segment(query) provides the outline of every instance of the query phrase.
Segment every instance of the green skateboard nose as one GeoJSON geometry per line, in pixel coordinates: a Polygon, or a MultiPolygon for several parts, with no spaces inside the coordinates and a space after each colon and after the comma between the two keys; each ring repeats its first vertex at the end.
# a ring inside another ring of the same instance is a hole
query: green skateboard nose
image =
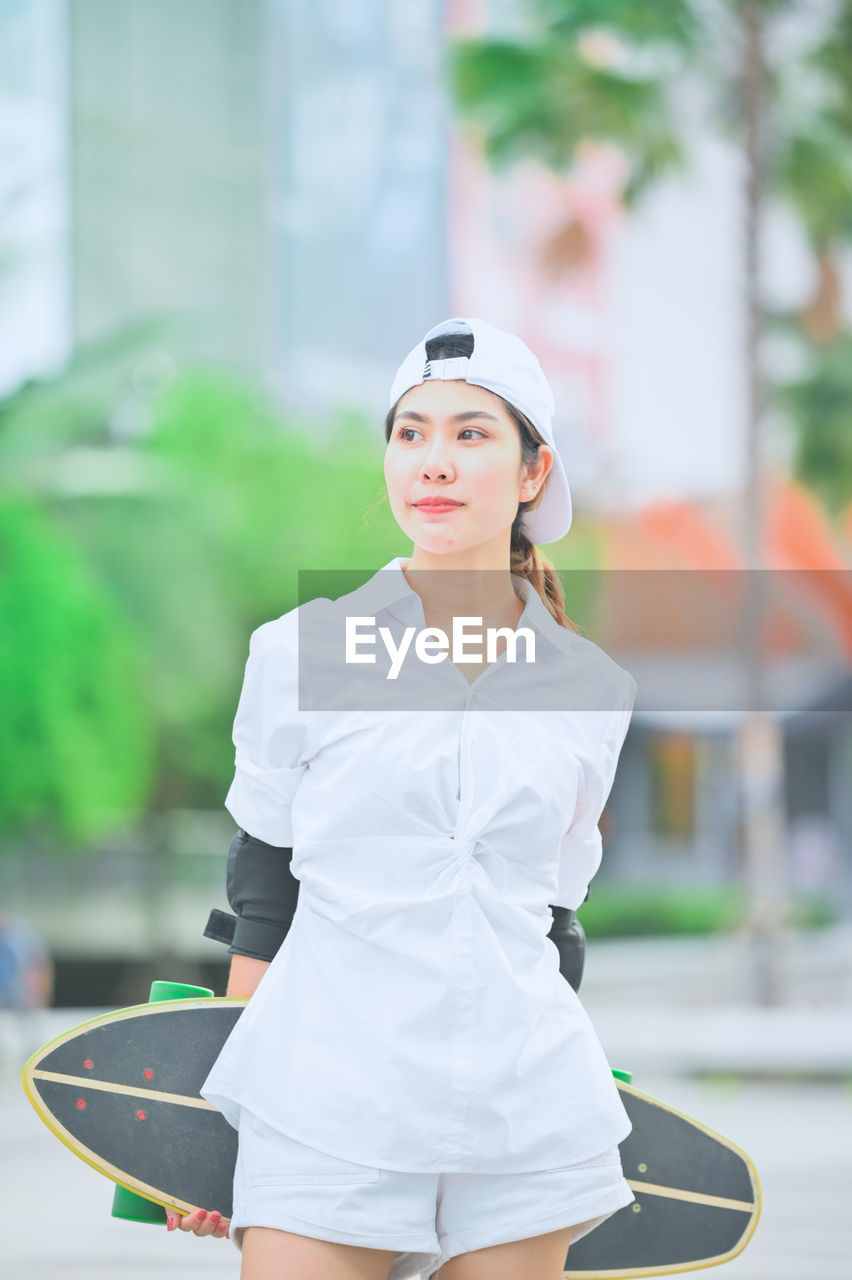
{"type": "Polygon", "coordinates": [[[149,999],[149,1003],[175,999],[188,998],[213,997],[214,991],[205,987],[163,980],[154,980],[151,984],[149,999]]]}

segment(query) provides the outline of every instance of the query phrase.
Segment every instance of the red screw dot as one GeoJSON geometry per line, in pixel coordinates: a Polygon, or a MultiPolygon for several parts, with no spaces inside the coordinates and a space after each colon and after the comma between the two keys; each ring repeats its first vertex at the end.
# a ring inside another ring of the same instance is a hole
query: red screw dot
{"type": "Polygon", "coordinates": [[[86,1058],[84,1062],[84,1067],[87,1069],[91,1069],[93,1066],[93,1062],[90,1058],[86,1058]]]}
{"type": "Polygon", "coordinates": [[[86,1103],[83,1098],[78,1099],[76,1104],[77,1108],[82,1110],[86,1107],[86,1103]]]}
{"type": "Polygon", "coordinates": [[[136,1119],[143,1120],[147,1118],[147,1113],[143,1110],[138,1110],[136,1113],[136,1119]]]}
{"type": "Polygon", "coordinates": [[[144,1078],[150,1080],[153,1076],[153,1070],[147,1067],[144,1071],[144,1078]]]}

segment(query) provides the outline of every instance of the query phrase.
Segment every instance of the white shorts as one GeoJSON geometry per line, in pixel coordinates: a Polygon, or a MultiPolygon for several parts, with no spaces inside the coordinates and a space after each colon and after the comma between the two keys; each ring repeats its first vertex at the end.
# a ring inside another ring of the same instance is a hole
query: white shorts
{"type": "Polygon", "coordinates": [[[574,1226],[573,1242],[582,1237],[636,1198],[623,1175],[618,1146],[593,1158],[551,1170],[502,1174],[405,1172],[369,1167],[320,1152],[268,1127],[245,1110],[241,1115],[230,1238],[242,1250],[242,1228],[252,1225],[272,1227],[313,1238],[397,1252],[387,1280],[429,1280],[443,1263],[461,1253],[574,1226]]]}

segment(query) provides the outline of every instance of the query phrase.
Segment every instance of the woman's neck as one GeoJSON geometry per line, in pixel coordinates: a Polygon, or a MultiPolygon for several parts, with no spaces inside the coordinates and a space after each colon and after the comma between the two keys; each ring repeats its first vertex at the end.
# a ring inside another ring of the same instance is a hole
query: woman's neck
{"type": "Polygon", "coordinates": [[[526,604],[514,590],[509,568],[485,568],[434,563],[444,558],[430,557],[428,565],[412,557],[399,561],[410,587],[420,596],[427,626],[437,626],[451,634],[453,617],[482,617],[482,627],[516,627],[526,604]]]}

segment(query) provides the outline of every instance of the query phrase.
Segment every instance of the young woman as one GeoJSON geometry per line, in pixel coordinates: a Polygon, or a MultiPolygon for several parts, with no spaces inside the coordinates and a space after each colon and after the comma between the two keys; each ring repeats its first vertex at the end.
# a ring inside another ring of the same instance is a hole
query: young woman
{"type": "MultiPolygon", "coordinates": [[[[300,894],[289,932],[269,963],[253,954],[233,954],[228,995],[252,996],[200,1091],[239,1132],[231,1230],[242,1255],[242,1280],[409,1280],[559,1280],[570,1245],[635,1199],[620,1164],[618,1145],[632,1129],[601,1046],[549,940],[554,908],[576,910],[602,857],[598,821],[612,783],[637,688],[633,678],[567,622],[558,577],[533,544],[561,539],[571,525],[571,495],[552,432],[553,396],[538,361],[521,340],[478,319],[454,317],[432,328],[396,371],[386,423],[385,475],[392,512],[413,547],[348,596],[311,601],[254,631],[234,729],[237,770],[225,804],[240,827],[240,848],[291,851],[300,894]],[[473,620],[484,639],[481,660],[444,643],[473,620]],[[350,624],[365,629],[360,659],[342,645],[350,624]]],[[[224,1235],[222,1220],[199,1209],[176,1224],[199,1235],[224,1235]]]]}

